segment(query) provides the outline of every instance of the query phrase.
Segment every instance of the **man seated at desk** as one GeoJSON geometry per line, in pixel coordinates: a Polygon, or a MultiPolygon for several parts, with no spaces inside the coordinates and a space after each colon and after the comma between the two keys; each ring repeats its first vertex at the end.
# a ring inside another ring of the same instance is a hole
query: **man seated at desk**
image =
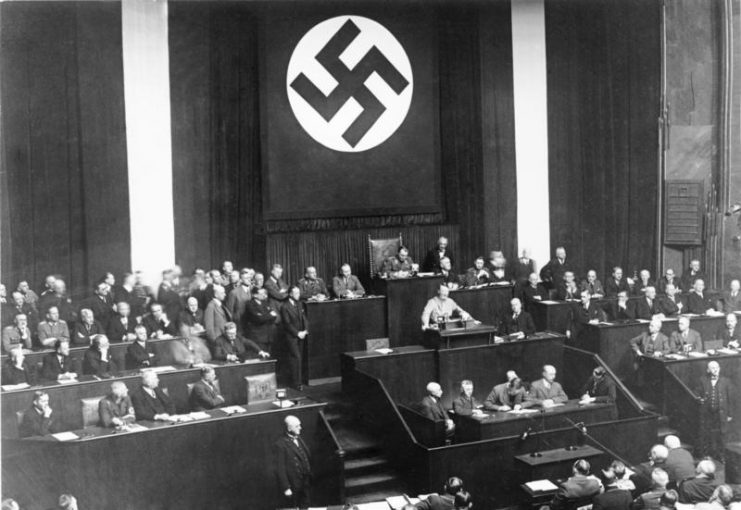
{"type": "Polygon", "coordinates": [[[85,353],[83,361],[83,374],[89,375],[93,375],[100,378],[109,378],[114,376],[119,371],[118,367],[112,357],[108,338],[104,335],[96,335],[92,340],[92,345],[85,353]]]}
{"type": "Polygon", "coordinates": [[[132,370],[152,367],[157,365],[157,357],[148,343],[147,329],[142,323],[135,327],[135,333],[136,337],[135,341],[128,346],[125,358],[126,370],[132,370]]]}
{"type": "Polygon", "coordinates": [[[480,256],[474,260],[474,266],[468,269],[467,270],[464,277],[464,283],[466,287],[471,287],[488,284],[490,279],[490,274],[484,266],[485,262],[484,257],[480,256]]]}
{"type": "Polygon", "coordinates": [[[397,255],[389,257],[384,261],[381,272],[384,277],[393,279],[406,278],[413,275],[418,269],[418,265],[414,263],[409,254],[408,248],[400,245],[397,255]]]}
{"type": "Polygon", "coordinates": [[[50,353],[44,356],[42,364],[42,378],[46,381],[57,381],[72,380],[76,379],[79,371],[79,365],[78,361],[70,356],[70,349],[69,342],[65,340],[59,339],[55,341],[54,348],[55,352],[50,353]]]}
{"type": "Polygon", "coordinates": [[[735,279],[730,282],[729,290],[724,292],[720,301],[720,305],[718,309],[728,314],[737,311],[741,311],[741,282],[737,279],[735,279]]]}
{"type": "Polygon", "coordinates": [[[76,346],[90,346],[92,338],[97,335],[106,333],[101,323],[96,319],[92,310],[87,308],[80,309],[80,321],[75,323],[72,336],[72,343],[76,346]]]}
{"type": "Polygon", "coordinates": [[[484,403],[484,408],[488,410],[504,412],[512,410],[518,410],[532,406],[534,403],[526,400],[527,394],[526,390],[523,386],[521,380],[514,371],[507,371],[508,382],[495,385],[487,397],[484,403]]]}
{"type": "Polygon", "coordinates": [[[55,419],[52,415],[53,411],[49,404],[49,395],[44,391],[35,391],[31,405],[24,413],[19,428],[19,437],[23,438],[44,435],[59,432],[59,427],[55,419]]]}
{"type": "Polygon", "coordinates": [[[461,383],[461,392],[458,398],[453,401],[453,409],[456,415],[461,416],[481,415],[482,413],[480,404],[473,395],[474,386],[472,380],[463,380],[461,383]]]}
{"type": "Polygon", "coordinates": [[[148,334],[150,338],[171,338],[177,336],[178,332],[175,322],[168,317],[166,312],[163,309],[163,305],[154,301],[150,306],[150,314],[144,317],[142,322],[147,328],[148,334]]]}
{"type": "Polygon", "coordinates": [[[443,277],[443,283],[447,286],[452,290],[457,290],[460,286],[460,279],[458,275],[452,270],[452,265],[450,259],[444,257],[440,262],[440,269],[438,274],[443,277]]]}
{"type": "Polygon", "coordinates": [[[615,383],[608,377],[604,368],[598,365],[593,371],[591,375],[584,385],[581,392],[582,396],[581,398],[582,402],[588,401],[591,402],[616,402],[616,390],[615,383]]]}
{"type": "Polygon", "coordinates": [[[17,347],[20,347],[29,351],[32,349],[32,338],[30,329],[28,327],[28,319],[26,314],[16,314],[13,320],[13,324],[3,328],[2,335],[2,340],[3,352],[9,353],[17,347]]]}
{"type": "Polygon", "coordinates": [[[615,265],[611,277],[607,279],[604,286],[605,290],[605,297],[615,297],[619,292],[624,291],[628,293],[630,292],[628,280],[623,278],[623,271],[621,267],[615,265]]]}
{"type": "Polygon", "coordinates": [[[629,301],[627,306],[630,317],[636,319],[650,320],[655,315],[662,313],[662,311],[656,298],[656,289],[652,286],[647,286],[643,291],[643,295],[635,300],[629,301]]]}
{"type": "Polygon", "coordinates": [[[137,420],[158,421],[174,421],[175,407],[169,396],[159,387],[159,379],[157,373],[149,370],[142,373],[142,385],[132,393],[131,398],[137,420]]]}
{"type": "Polygon", "coordinates": [[[192,411],[202,411],[222,407],[225,403],[225,399],[222,395],[215,371],[212,367],[206,366],[201,369],[201,379],[193,385],[189,399],[190,406],[192,411]]]}
{"type": "Polygon", "coordinates": [[[519,298],[514,298],[510,301],[512,310],[512,315],[507,315],[502,322],[502,333],[506,335],[511,335],[519,340],[535,333],[536,329],[532,316],[527,312],[522,310],[522,304],[519,298]]]}
{"type": "Polygon", "coordinates": [[[575,305],[571,312],[571,327],[566,331],[567,337],[578,337],[580,333],[586,324],[597,324],[601,321],[605,321],[606,317],[604,312],[598,305],[591,301],[591,296],[587,291],[581,292],[581,304],[575,305]]]}
{"type": "Polygon", "coordinates": [[[352,274],[351,266],[346,263],[341,266],[339,276],[335,276],[333,279],[333,291],[336,297],[343,299],[349,299],[361,297],[365,296],[365,290],[358,278],[352,274]]]}
{"type": "Polygon", "coordinates": [[[620,291],[617,295],[617,301],[612,304],[612,320],[619,321],[634,320],[634,311],[629,301],[628,291],[620,291]]]}
{"type": "Polygon", "coordinates": [[[16,347],[11,350],[8,359],[2,368],[2,378],[1,376],[2,385],[14,385],[23,384],[34,385],[36,379],[34,369],[25,361],[25,355],[21,347],[16,347]]]}
{"type": "Polygon", "coordinates": [[[130,315],[131,309],[130,304],[124,300],[117,303],[117,313],[110,319],[107,332],[110,340],[113,342],[129,342],[135,340],[136,336],[134,329],[137,324],[137,320],[130,315]]]}
{"type": "Polygon", "coordinates": [[[180,312],[178,319],[179,323],[179,330],[180,336],[188,338],[193,337],[205,332],[204,321],[204,313],[199,307],[198,299],[194,297],[189,297],[186,302],[186,308],[180,312]]]}
{"type": "Polygon", "coordinates": [[[438,321],[449,320],[455,313],[465,321],[473,319],[468,313],[457,305],[449,296],[450,289],[446,285],[441,285],[438,289],[438,295],[428,300],[421,317],[422,325],[422,329],[425,330],[437,325],[438,321]]]}
{"type": "Polygon", "coordinates": [[[432,494],[426,499],[412,506],[414,508],[418,510],[456,510],[455,501],[456,496],[464,490],[464,483],[459,477],[450,477],[444,485],[442,494],[432,494]]]}
{"type": "Polygon", "coordinates": [[[522,288],[522,293],[525,309],[530,313],[534,308],[533,303],[548,300],[548,292],[544,286],[539,283],[539,275],[533,271],[528,278],[528,285],[522,288]]]}
{"type": "Polygon", "coordinates": [[[737,316],[733,313],[729,313],[726,317],[725,324],[720,327],[716,335],[717,338],[723,340],[723,347],[730,348],[737,348],[741,347],[741,328],[737,327],[737,316]]]}
{"type": "Polygon", "coordinates": [[[700,333],[690,328],[690,318],[683,316],[678,319],[678,331],[672,332],[669,342],[670,353],[687,353],[692,351],[702,353],[704,350],[700,333]]]}
{"type": "Polygon", "coordinates": [[[507,262],[502,251],[494,250],[489,253],[489,259],[485,266],[490,276],[489,281],[493,283],[508,281],[507,268],[507,262]]]}
{"type": "Polygon", "coordinates": [[[557,287],[557,299],[563,301],[580,299],[581,293],[576,283],[574,274],[571,270],[564,273],[564,279],[557,287]]]}
{"type": "Polygon", "coordinates": [[[596,477],[590,474],[591,467],[588,461],[584,459],[579,459],[572,465],[572,476],[562,483],[550,504],[551,510],[561,510],[569,507],[569,503],[575,500],[579,500],[595,496],[603,491],[603,487],[601,481],[596,477]]]}
{"type": "Polygon", "coordinates": [[[542,375],[544,376],[531,384],[530,392],[528,396],[528,401],[535,405],[539,405],[545,408],[552,407],[556,405],[565,403],[568,399],[561,385],[555,381],[556,373],[556,368],[550,365],[544,365],[542,375]]]}
{"type": "Polygon", "coordinates": [[[669,340],[661,331],[662,321],[658,318],[653,318],[649,324],[649,332],[644,332],[630,340],[630,344],[634,352],[639,356],[644,356],[661,357],[671,352],[669,340]]]}
{"type": "Polygon", "coordinates": [[[703,279],[696,279],[692,285],[692,289],[688,294],[686,298],[687,306],[686,313],[696,314],[701,315],[711,313],[715,311],[715,305],[713,301],[704,294],[705,285],[703,279]]]}
{"type": "Polygon", "coordinates": [[[238,335],[236,324],[228,321],[225,325],[225,330],[224,334],[218,337],[214,343],[213,359],[217,360],[231,362],[242,362],[249,358],[252,358],[251,353],[261,358],[267,358],[271,355],[262,349],[257,343],[253,341],[238,335]]]}
{"type": "Polygon", "coordinates": [[[605,292],[602,283],[597,279],[597,275],[596,271],[592,269],[587,272],[587,278],[581,282],[580,289],[581,293],[582,292],[587,290],[594,299],[600,299],[604,296],[605,292]]]}
{"type": "Polygon", "coordinates": [[[121,381],[114,381],[111,385],[111,389],[110,393],[100,400],[98,408],[100,421],[102,426],[108,428],[113,427],[118,428],[122,428],[135,421],[135,411],[128,393],[128,387],[121,381]]]}
{"type": "Polygon", "coordinates": [[[452,419],[450,419],[440,400],[443,393],[441,386],[435,382],[429,382],[426,388],[428,395],[423,398],[420,404],[420,408],[423,415],[429,419],[435,421],[444,420],[446,428],[446,436],[451,437],[455,429],[455,425],[452,419]]]}
{"type": "Polygon", "coordinates": [[[300,298],[303,300],[324,301],[329,297],[329,293],[323,279],[318,277],[316,268],[313,266],[309,266],[305,268],[305,276],[299,280],[298,284],[300,291],[300,298]]]}
{"type": "Polygon", "coordinates": [[[684,304],[681,298],[678,294],[679,290],[674,284],[669,283],[663,288],[665,295],[659,300],[659,306],[662,314],[666,317],[674,317],[679,314],[684,306],[684,304]]]}

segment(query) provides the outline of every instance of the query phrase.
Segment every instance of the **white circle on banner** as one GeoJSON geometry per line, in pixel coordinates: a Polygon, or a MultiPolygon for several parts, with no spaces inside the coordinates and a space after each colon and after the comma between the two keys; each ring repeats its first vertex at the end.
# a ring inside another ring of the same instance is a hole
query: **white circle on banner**
{"type": "Polygon", "coordinates": [[[288,64],[286,84],[287,95],[294,114],[302,128],[316,141],[330,149],[343,152],[362,152],[380,145],[396,132],[408,114],[413,92],[413,76],[411,64],[404,49],[392,33],[379,23],[366,17],[346,15],[328,19],[317,24],[304,35],[295,48],[288,64]]]}

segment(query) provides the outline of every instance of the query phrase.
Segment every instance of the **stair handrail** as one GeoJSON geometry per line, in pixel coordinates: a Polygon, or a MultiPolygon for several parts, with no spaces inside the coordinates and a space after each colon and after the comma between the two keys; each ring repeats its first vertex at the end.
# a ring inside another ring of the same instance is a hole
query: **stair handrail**
{"type": "Polygon", "coordinates": [[[377,383],[384,395],[387,401],[391,404],[392,410],[397,420],[403,427],[407,436],[415,445],[422,446],[416,439],[414,435],[399,411],[397,405],[386,388],[382,380],[359,369],[355,369],[355,372],[369,378],[377,383]]]}
{"type": "Polygon", "coordinates": [[[319,413],[320,418],[326,429],[329,433],[336,450],[335,450],[337,457],[339,460],[339,472],[340,478],[339,482],[340,494],[340,501],[345,501],[345,481],[344,462],[345,452],[340,443],[324,412],[324,410],[320,410],[319,413]]]}

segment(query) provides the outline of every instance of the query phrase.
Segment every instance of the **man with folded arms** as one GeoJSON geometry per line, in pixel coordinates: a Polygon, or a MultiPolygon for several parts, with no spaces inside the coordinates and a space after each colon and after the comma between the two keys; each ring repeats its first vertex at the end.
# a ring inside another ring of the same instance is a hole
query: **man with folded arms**
{"type": "Polygon", "coordinates": [[[254,291],[252,300],[247,304],[245,312],[245,326],[246,336],[258,344],[263,351],[270,352],[275,329],[275,325],[278,319],[278,314],[268,302],[268,294],[266,288],[261,288],[254,291]]]}
{"type": "Polygon", "coordinates": [[[130,304],[124,300],[117,303],[117,313],[110,319],[108,329],[108,335],[111,342],[128,342],[133,341],[136,337],[134,329],[137,324],[136,320],[130,316],[130,304]]]}
{"type": "Polygon", "coordinates": [[[47,381],[64,381],[75,380],[79,371],[79,365],[78,361],[69,355],[70,349],[68,341],[59,339],[55,341],[54,347],[55,351],[44,356],[42,367],[42,378],[47,381]]]}
{"type": "Polygon", "coordinates": [[[16,348],[19,347],[30,351],[32,347],[32,341],[30,329],[28,328],[27,321],[27,316],[24,314],[19,314],[14,317],[14,324],[4,328],[2,332],[2,344],[4,353],[9,353],[16,348]]]}
{"type": "Polygon", "coordinates": [[[729,313],[726,317],[725,324],[719,328],[716,337],[723,341],[723,347],[730,348],[734,348],[738,349],[741,345],[741,328],[737,327],[737,316],[733,313],[729,313]]]}
{"type": "Polygon", "coordinates": [[[340,267],[340,275],[333,278],[333,291],[336,297],[341,298],[354,298],[363,297],[365,294],[365,290],[357,277],[353,275],[349,264],[345,263],[340,267]]]}
{"type": "Polygon", "coordinates": [[[87,308],[80,309],[80,316],[81,320],[74,325],[72,339],[72,343],[76,346],[89,346],[91,343],[91,339],[95,336],[105,334],[102,324],[96,320],[93,311],[87,308]]]}
{"type": "Polygon", "coordinates": [[[125,358],[126,369],[131,370],[147,368],[157,365],[157,358],[151,347],[147,342],[147,331],[145,326],[138,324],[135,328],[136,340],[128,346],[125,358]]]}
{"type": "Polygon", "coordinates": [[[53,411],[49,404],[49,395],[44,391],[36,391],[29,409],[25,411],[24,415],[19,427],[19,437],[23,438],[27,437],[38,436],[59,432],[59,427],[53,414],[53,411]]]}
{"type": "Polygon", "coordinates": [[[159,339],[170,338],[176,336],[178,332],[174,321],[169,318],[167,314],[163,309],[163,305],[157,302],[153,302],[150,306],[150,314],[143,319],[142,323],[147,327],[148,335],[151,338],[161,338],[159,339]]]}
{"type": "Polygon", "coordinates": [[[457,305],[449,296],[450,289],[446,285],[441,285],[438,289],[438,295],[428,300],[421,317],[422,329],[427,330],[432,325],[437,323],[438,317],[446,320],[451,318],[455,314],[459,315],[464,320],[471,320],[471,315],[457,305]]]}
{"type": "Polygon", "coordinates": [[[170,399],[159,386],[159,379],[157,374],[152,371],[145,371],[142,375],[142,385],[131,394],[131,398],[137,420],[156,421],[172,421],[175,414],[175,407],[173,403],[170,399]]]}
{"type": "Polygon", "coordinates": [[[98,335],[92,338],[92,345],[85,353],[83,361],[83,374],[92,375],[101,378],[112,378],[118,371],[118,367],[113,359],[110,351],[108,338],[104,335],[98,335]]]}
{"type": "Polygon", "coordinates": [[[13,385],[24,384],[33,385],[35,382],[35,373],[25,360],[25,356],[22,348],[16,347],[10,351],[9,358],[2,368],[1,380],[3,385],[13,385]]]}
{"type": "Polygon", "coordinates": [[[313,266],[305,267],[305,276],[299,280],[298,284],[300,291],[300,297],[304,300],[310,300],[323,301],[327,299],[329,295],[326,285],[323,279],[318,277],[316,268],[313,266]]]}
{"type": "Polygon", "coordinates": [[[225,400],[221,393],[218,380],[216,378],[215,370],[211,366],[206,366],[201,369],[201,379],[194,384],[189,399],[190,406],[192,411],[204,411],[220,407],[225,404],[225,400]]]}
{"type": "Polygon", "coordinates": [[[686,313],[689,313],[701,315],[715,311],[714,304],[712,300],[704,294],[704,281],[701,279],[696,279],[693,284],[692,291],[688,293],[686,300],[687,304],[687,308],[686,313]]]}
{"type": "Polygon", "coordinates": [[[228,322],[225,326],[224,334],[217,338],[214,344],[214,348],[213,355],[215,360],[231,362],[241,362],[251,357],[250,351],[261,358],[269,358],[269,353],[261,349],[259,345],[253,341],[245,338],[238,334],[236,324],[232,322],[228,322]]]}
{"type": "Polygon", "coordinates": [[[588,291],[594,299],[600,299],[604,296],[605,292],[602,283],[597,279],[597,275],[596,271],[592,269],[588,271],[587,275],[587,279],[582,281],[580,287],[580,291],[588,291]]]}
{"type": "Polygon", "coordinates": [[[700,333],[690,328],[690,318],[683,316],[678,319],[678,331],[672,332],[669,344],[671,353],[686,353],[691,351],[703,353],[704,349],[700,333]]]}
{"type": "Polygon", "coordinates": [[[661,332],[662,323],[660,319],[654,317],[649,324],[649,332],[644,332],[630,340],[630,344],[635,353],[639,356],[646,356],[661,357],[671,352],[669,339],[661,332]]]}
{"type": "Polygon", "coordinates": [[[681,298],[678,295],[678,290],[674,284],[668,283],[664,288],[665,295],[661,298],[659,305],[661,312],[665,317],[673,317],[680,313],[684,305],[681,298]]]}
{"type": "Polygon", "coordinates": [[[111,389],[110,393],[100,400],[98,408],[100,421],[103,426],[108,428],[112,427],[121,428],[135,421],[135,412],[130,398],[128,395],[128,389],[124,383],[120,381],[114,381],[111,385],[111,389]]]}
{"type": "Polygon", "coordinates": [[[574,273],[571,271],[565,271],[563,282],[560,283],[557,288],[557,299],[562,301],[569,300],[575,300],[580,298],[580,291],[576,284],[574,273]]]}
{"type": "Polygon", "coordinates": [[[615,265],[611,277],[607,279],[604,286],[605,288],[605,293],[606,297],[615,297],[619,292],[624,291],[629,293],[630,289],[627,280],[623,278],[623,271],[621,267],[615,265]]]}
{"type": "Polygon", "coordinates": [[[542,378],[532,383],[528,400],[535,405],[539,405],[545,408],[551,407],[557,404],[561,404],[566,402],[568,398],[561,385],[555,381],[556,373],[556,368],[550,365],[543,366],[542,378]]]}
{"type": "Polygon", "coordinates": [[[508,381],[494,386],[484,402],[484,409],[503,412],[514,410],[518,410],[532,406],[534,403],[527,400],[527,392],[523,386],[521,380],[514,371],[507,371],[508,381]]]}

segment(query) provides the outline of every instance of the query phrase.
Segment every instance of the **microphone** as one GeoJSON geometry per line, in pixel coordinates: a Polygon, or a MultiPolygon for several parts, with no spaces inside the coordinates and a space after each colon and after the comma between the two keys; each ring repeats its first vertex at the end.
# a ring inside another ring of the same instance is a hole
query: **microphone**
{"type": "Polygon", "coordinates": [[[741,203],[736,203],[731,206],[727,212],[726,210],[725,216],[732,216],[732,215],[741,211],[741,203]]]}
{"type": "Polygon", "coordinates": [[[520,435],[519,439],[522,441],[526,440],[533,431],[532,427],[528,426],[527,430],[526,430],[520,435]]]}

